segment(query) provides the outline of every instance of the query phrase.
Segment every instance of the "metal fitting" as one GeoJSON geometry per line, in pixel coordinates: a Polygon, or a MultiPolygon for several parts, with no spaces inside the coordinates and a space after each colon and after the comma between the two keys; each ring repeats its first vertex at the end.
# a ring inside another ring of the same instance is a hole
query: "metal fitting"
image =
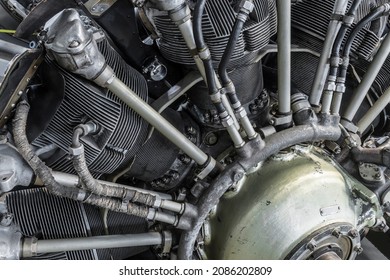
{"type": "Polygon", "coordinates": [[[235,87],[233,82],[229,82],[226,86],[224,86],[225,93],[234,93],[235,91],[235,87]]]}
{"type": "Polygon", "coordinates": [[[343,83],[336,83],[336,86],[335,91],[340,93],[344,93],[346,89],[345,84],[343,83]]]}
{"type": "Polygon", "coordinates": [[[198,54],[199,56],[202,60],[206,60],[210,59],[211,55],[211,53],[208,47],[205,48],[201,50],[198,50],[198,54]]]}
{"type": "Polygon", "coordinates": [[[243,0],[240,4],[241,8],[240,10],[245,13],[250,14],[253,10],[255,6],[254,7],[253,1],[245,0],[243,0]]]}
{"type": "Polygon", "coordinates": [[[243,107],[239,107],[238,110],[235,111],[235,114],[237,119],[241,119],[247,116],[247,112],[246,111],[243,107]]]}
{"type": "Polygon", "coordinates": [[[213,94],[209,95],[211,100],[213,103],[217,103],[221,102],[221,92],[219,91],[213,94]]]}
{"type": "Polygon", "coordinates": [[[349,27],[350,26],[353,24],[354,20],[354,16],[345,15],[343,18],[343,24],[349,27]]]}
{"type": "Polygon", "coordinates": [[[234,123],[233,119],[229,116],[226,117],[222,119],[221,118],[221,122],[223,126],[224,127],[226,128],[231,126],[235,124],[234,123]]]}
{"type": "Polygon", "coordinates": [[[324,91],[328,91],[332,92],[335,91],[336,87],[336,86],[335,82],[331,81],[329,82],[328,82],[325,84],[324,91]]]}
{"type": "Polygon", "coordinates": [[[186,22],[191,19],[191,12],[188,6],[188,5],[185,4],[180,6],[176,9],[169,11],[169,15],[172,21],[176,23],[175,24],[179,26],[180,25],[186,22]]]}
{"type": "Polygon", "coordinates": [[[84,154],[84,146],[82,145],[79,147],[75,147],[77,148],[71,147],[69,149],[69,153],[73,156],[78,156],[84,154]]]}

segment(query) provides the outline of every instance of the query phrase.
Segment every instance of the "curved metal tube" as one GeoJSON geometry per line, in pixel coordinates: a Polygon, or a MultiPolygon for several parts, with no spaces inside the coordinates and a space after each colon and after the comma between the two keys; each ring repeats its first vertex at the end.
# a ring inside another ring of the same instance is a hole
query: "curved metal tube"
{"type": "Polygon", "coordinates": [[[246,157],[238,161],[230,168],[225,170],[212,184],[201,197],[197,205],[198,211],[198,215],[197,219],[193,221],[193,228],[189,231],[183,233],[181,237],[179,248],[179,259],[191,259],[195,242],[199,232],[203,224],[209,213],[223,195],[236,180],[244,175],[247,170],[283,149],[299,143],[323,140],[336,140],[342,135],[338,123],[338,118],[329,117],[328,119],[324,119],[321,124],[314,124],[298,126],[284,130],[265,139],[265,146],[263,147],[261,141],[253,141],[248,143],[245,147],[252,145],[251,149],[253,153],[249,152],[246,157]]]}

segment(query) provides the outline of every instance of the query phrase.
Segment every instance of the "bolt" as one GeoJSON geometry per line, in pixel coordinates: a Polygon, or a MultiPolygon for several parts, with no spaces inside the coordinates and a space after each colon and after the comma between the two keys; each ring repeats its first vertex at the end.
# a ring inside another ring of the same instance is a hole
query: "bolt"
{"type": "Polygon", "coordinates": [[[183,154],[179,156],[179,160],[185,164],[189,164],[191,161],[191,159],[186,155],[183,154]]]}
{"type": "Polygon", "coordinates": [[[244,173],[242,172],[235,172],[233,176],[233,181],[236,182],[240,181],[244,176],[244,173]]]}
{"type": "Polygon", "coordinates": [[[249,105],[249,109],[251,113],[252,114],[257,114],[258,112],[258,106],[255,104],[251,104],[249,105]]]}
{"type": "Polygon", "coordinates": [[[206,139],[205,140],[206,144],[211,146],[216,144],[218,142],[218,138],[216,134],[211,132],[212,133],[210,133],[206,135],[206,139]]]}
{"type": "Polygon", "coordinates": [[[381,178],[381,174],[380,173],[376,173],[374,176],[375,179],[380,179],[381,178]]]}
{"type": "Polygon", "coordinates": [[[166,185],[170,183],[171,181],[171,177],[166,175],[167,176],[165,176],[161,179],[164,184],[166,185]]]}
{"type": "Polygon", "coordinates": [[[23,93],[23,91],[19,91],[18,94],[20,97],[23,93]]]}
{"type": "Polygon", "coordinates": [[[336,238],[340,238],[341,236],[341,234],[340,229],[336,228],[335,228],[332,233],[332,235],[336,237],[336,238]]]}
{"type": "Polygon", "coordinates": [[[156,186],[160,187],[164,186],[162,180],[160,179],[156,179],[155,181],[154,179],[154,184],[155,182],[156,186]]]}
{"type": "Polygon", "coordinates": [[[207,124],[208,123],[211,121],[210,114],[209,113],[205,113],[204,116],[204,120],[207,124]]]}
{"type": "Polygon", "coordinates": [[[186,133],[190,135],[196,135],[196,129],[191,126],[187,126],[185,129],[186,133]]]}
{"type": "Polygon", "coordinates": [[[274,119],[270,119],[269,122],[270,125],[274,125],[275,124],[275,120],[274,119]]]}
{"type": "Polygon", "coordinates": [[[363,248],[359,245],[358,245],[354,247],[354,251],[358,252],[357,253],[357,254],[361,254],[363,252],[363,248]]]}
{"type": "Polygon", "coordinates": [[[180,176],[180,174],[176,171],[172,170],[170,171],[169,172],[170,177],[171,175],[172,180],[178,180],[180,176]]]}
{"type": "Polygon", "coordinates": [[[313,242],[309,242],[306,246],[307,249],[311,251],[314,251],[317,245],[313,242]]]}
{"type": "Polygon", "coordinates": [[[78,48],[76,47],[80,46],[80,42],[76,40],[74,40],[69,44],[69,48],[78,48]]]}
{"type": "Polygon", "coordinates": [[[358,237],[359,236],[359,232],[355,229],[353,229],[349,231],[349,235],[354,238],[358,237]]]}
{"type": "Polygon", "coordinates": [[[10,226],[12,223],[13,219],[13,215],[11,214],[6,214],[2,216],[0,221],[0,225],[6,227],[10,226]]]}

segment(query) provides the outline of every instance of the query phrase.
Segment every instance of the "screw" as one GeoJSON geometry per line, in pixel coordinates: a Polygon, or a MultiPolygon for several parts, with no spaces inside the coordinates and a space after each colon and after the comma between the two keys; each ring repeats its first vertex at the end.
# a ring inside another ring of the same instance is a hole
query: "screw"
{"type": "Polygon", "coordinates": [[[187,134],[192,135],[196,135],[196,131],[195,128],[194,128],[191,126],[187,126],[185,129],[187,134]]]}
{"type": "Polygon", "coordinates": [[[358,245],[354,247],[354,251],[358,252],[357,253],[357,254],[361,254],[363,252],[363,248],[359,245],[358,245]]]}
{"type": "Polygon", "coordinates": [[[235,172],[233,176],[233,181],[236,182],[240,181],[244,176],[244,173],[242,172],[235,172]]]}
{"type": "Polygon", "coordinates": [[[206,139],[205,140],[206,144],[211,146],[216,144],[218,140],[218,138],[216,134],[214,133],[210,133],[206,135],[206,139]]]}
{"type": "Polygon", "coordinates": [[[160,187],[163,186],[163,183],[161,179],[157,179],[153,182],[157,185],[156,186],[160,187]]]}
{"type": "Polygon", "coordinates": [[[177,171],[172,170],[168,172],[170,173],[169,174],[173,180],[175,180],[179,179],[180,175],[177,171]]]}
{"type": "Polygon", "coordinates": [[[179,156],[179,160],[185,164],[189,164],[191,161],[191,159],[186,155],[183,154],[179,156]]]}
{"type": "Polygon", "coordinates": [[[250,104],[249,107],[250,112],[253,114],[257,114],[258,112],[258,106],[255,104],[250,104]]]}
{"type": "Polygon", "coordinates": [[[270,125],[274,125],[275,124],[275,120],[274,119],[270,119],[269,122],[270,125]]]}
{"type": "Polygon", "coordinates": [[[380,179],[381,178],[381,174],[380,173],[376,173],[374,176],[375,179],[380,179]]]}
{"type": "Polygon", "coordinates": [[[314,251],[317,245],[313,242],[309,242],[306,246],[307,249],[311,251],[314,251]]]}
{"type": "Polygon", "coordinates": [[[355,229],[353,229],[349,231],[349,235],[354,238],[358,237],[359,234],[357,230],[355,229]]]}
{"type": "Polygon", "coordinates": [[[210,114],[209,113],[205,113],[204,116],[204,120],[207,124],[208,123],[211,121],[210,116],[210,114]]]}
{"type": "Polygon", "coordinates": [[[23,93],[23,91],[19,91],[18,94],[20,97],[23,93]]]}
{"type": "Polygon", "coordinates": [[[75,48],[79,46],[80,46],[80,42],[76,40],[74,40],[69,44],[69,48],[75,48]]]}
{"type": "Polygon", "coordinates": [[[340,238],[341,234],[340,229],[337,228],[333,230],[332,235],[336,237],[336,238],[340,238]]]}
{"type": "Polygon", "coordinates": [[[171,177],[166,175],[166,177],[165,175],[162,179],[162,182],[165,184],[169,184],[171,181],[171,177]]]}

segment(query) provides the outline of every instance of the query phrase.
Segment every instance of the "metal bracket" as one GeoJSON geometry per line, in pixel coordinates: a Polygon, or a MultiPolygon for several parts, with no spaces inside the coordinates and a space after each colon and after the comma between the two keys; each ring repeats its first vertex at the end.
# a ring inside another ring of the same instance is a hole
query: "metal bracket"
{"type": "Polygon", "coordinates": [[[273,125],[275,127],[283,125],[290,124],[292,121],[292,114],[287,114],[289,115],[277,116],[272,116],[269,121],[271,125],[273,125]]]}
{"type": "MultiPolygon", "coordinates": [[[[22,78],[17,86],[13,92],[7,104],[2,112],[1,111],[0,118],[0,126],[3,126],[7,121],[11,112],[14,108],[15,107],[17,102],[20,98],[24,92],[28,85],[31,79],[35,74],[44,57],[42,53],[39,53],[37,58],[34,59],[31,65],[26,72],[23,78],[22,78]]],[[[33,54],[31,55],[35,55],[37,54],[33,54]]]]}
{"type": "Polygon", "coordinates": [[[99,17],[104,13],[112,6],[118,1],[116,0],[88,0],[84,5],[91,14],[91,15],[99,17]]]}

